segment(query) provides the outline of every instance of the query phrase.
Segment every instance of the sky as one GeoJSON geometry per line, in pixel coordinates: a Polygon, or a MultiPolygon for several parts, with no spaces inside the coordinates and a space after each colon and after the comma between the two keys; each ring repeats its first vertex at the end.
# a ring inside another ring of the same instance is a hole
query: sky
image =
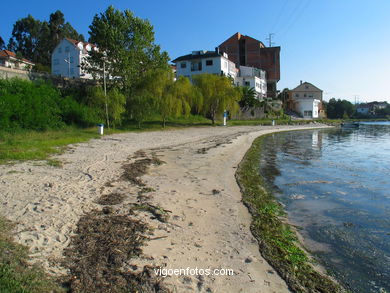
{"type": "Polygon", "coordinates": [[[212,50],[236,32],[253,37],[268,45],[268,35],[273,32],[272,38],[273,46],[281,46],[281,79],[278,84],[278,90],[297,87],[301,80],[309,82],[323,90],[325,101],[334,98],[346,99],[352,102],[386,101],[390,102],[390,0],[248,0],[244,1],[220,0],[136,0],[120,0],[112,1],[100,0],[64,1],[38,0],[30,1],[21,0],[7,2],[6,14],[3,10],[0,19],[0,35],[6,43],[11,36],[13,25],[17,20],[30,14],[36,19],[47,20],[52,12],[60,9],[74,28],[88,39],[89,26],[95,14],[103,13],[110,4],[121,10],[129,9],[137,16],[149,20],[154,27],[156,41],[169,55],[172,60],[195,50],[212,50]]]}

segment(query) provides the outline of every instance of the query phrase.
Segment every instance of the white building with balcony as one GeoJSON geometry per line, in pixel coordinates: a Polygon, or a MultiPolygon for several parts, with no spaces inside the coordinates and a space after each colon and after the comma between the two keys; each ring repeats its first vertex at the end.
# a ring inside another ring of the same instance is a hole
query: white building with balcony
{"type": "Polygon", "coordinates": [[[85,62],[86,58],[91,50],[98,50],[96,46],[92,44],[79,41],[67,38],[65,38],[57,45],[53,51],[51,59],[51,64],[52,74],[71,78],[77,78],[92,79],[92,75],[86,72],[82,67],[82,63],[85,62]]]}
{"type": "Polygon", "coordinates": [[[236,75],[235,82],[237,86],[246,86],[252,88],[254,88],[257,95],[257,99],[259,100],[263,100],[267,95],[267,91],[266,72],[263,70],[257,68],[244,66],[240,66],[239,73],[237,77],[236,75]]]}
{"type": "Polygon", "coordinates": [[[179,57],[172,61],[172,62],[176,64],[176,73],[177,77],[182,76],[188,77],[191,80],[194,75],[209,73],[210,74],[214,74],[226,76],[235,79],[238,71],[236,67],[234,62],[230,61],[226,53],[220,53],[218,49],[214,51],[194,51],[190,54],[179,57]]]}

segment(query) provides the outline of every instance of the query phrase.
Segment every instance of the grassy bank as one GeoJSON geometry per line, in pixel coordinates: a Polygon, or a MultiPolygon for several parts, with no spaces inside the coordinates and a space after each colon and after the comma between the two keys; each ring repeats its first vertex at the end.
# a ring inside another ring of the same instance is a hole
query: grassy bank
{"type": "Polygon", "coordinates": [[[246,154],[236,173],[236,178],[243,194],[243,202],[248,208],[252,216],[251,231],[260,243],[260,251],[263,256],[279,273],[286,281],[291,290],[295,292],[344,292],[342,288],[330,279],[314,270],[309,258],[305,251],[299,245],[296,234],[291,228],[282,218],[285,214],[281,206],[270,192],[265,187],[264,180],[259,172],[260,162],[260,154],[264,136],[256,139],[253,144],[246,154]]]}
{"type": "Polygon", "coordinates": [[[3,292],[15,293],[42,292],[65,292],[65,290],[61,289],[54,281],[47,277],[42,269],[37,266],[28,266],[28,249],[25,247],[14,242],[10,233],[12,227],[10,223],[2,218],[0,218],[0,291],[3,292]]]}
{"type": "MultiPolygon", "coordinates": [[[[94,138],[99,138],[97,127],[87,128],[69,127],[65,127],[57,130],[38,131],[28,130],[0,131],[0,165],[12,161],[41,160],[47,159],[50,155],[60,153],[65,149],[67,145],[71,144],[84,142],[94,138]]],[[[127,123],[127,125],[118,129],[104,129],[104,135],[109,134],[132,131],[136,132],[143,131],[154,131],[163,130],[160,120],[150,120],[143,123],[140,129],[136,123],[127,123]]],[[[211,126],[211,121],[199,116],[192,116],[187,118],[170,119],[166,125],[165,130],[178,129],[186,127],[203,126],[211,126]]],[[[56,165],[56,160],[48,160],[48,164],[56,165]]]]}

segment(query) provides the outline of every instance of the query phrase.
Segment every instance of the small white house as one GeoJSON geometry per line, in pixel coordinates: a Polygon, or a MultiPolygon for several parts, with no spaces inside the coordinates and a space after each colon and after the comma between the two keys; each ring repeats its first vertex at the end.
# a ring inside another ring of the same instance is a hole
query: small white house
{"type": "Polygon", "coordinates": [[[34,63],[24,58],[18,58],[15,53],[7,50],[1,50],[0,53],[0,66],[2,66],[14,69],[29,70],[35,65],[34,63]]]}
{"type": "Polygon", "coordinates": [[[318,118],[322,116],[322,97],[323,91],[316,87],[312,84],[307,82],[302,83],[301,80],[301,84],[292,90],[290,92],[290,109],[298,113],[305,118],[318,118]]]}
{"type": "Polygon", "coordinates": [[[263,70],[252,67],[242,66],[240,66],[239,73],[237,77],[236,75],[235,82],[237,86],[246,86],[252,88],[254,88],[257,95],[257,99],[262,100],[267,96],[267,91],[266,72],[263,70]]]}
{"type": "Polygon", "coordinates": [[[184,76],[190,78],[195,75],[207,73],[212,74],[223,75],[234,79],[237,75],[237,69],[234,62],[230,61],[226,53],[220,53],[217,48],[215,51],[194,51],[190,54],[179,57],[172,61],[176,64],[176,73],[177,77],[184,76]]]}
{"type": "Polygon", "coordinates": [[[81,65],[85,60],[91,50],[99,50],[95,45],[67,38],[64,38],[55,48],[52,53],[51,62],[52,74],[71,78],[79,78],[92,79],[92,74],[86,73],[83,69],[81,65]]]}

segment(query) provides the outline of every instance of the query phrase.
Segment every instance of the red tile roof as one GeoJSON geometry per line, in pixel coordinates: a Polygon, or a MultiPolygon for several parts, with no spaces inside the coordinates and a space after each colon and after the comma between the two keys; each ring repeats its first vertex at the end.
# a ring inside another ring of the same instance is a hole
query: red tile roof
{"type": "Polygon", "coordinates": [[[1,51],[0,52],[0,58],[12,58],[21,60],[27,63],[34,64],[33,62],[27,59],[23,58],[21,58],[21,59],[17,57],[15,53],[8,50],[3,50],[1,51]]]}
{"type": "Polygon", "coordinates": [[[97,47],[97,46],[91,43],[85,42],[80,41],[69,38],[64,38],[73,44],[74,46],[78,46],[76,45],[81,42],[82,43],[83,43],[84,48],[88,45],[90,45],[92,47],[97,47]]]}

